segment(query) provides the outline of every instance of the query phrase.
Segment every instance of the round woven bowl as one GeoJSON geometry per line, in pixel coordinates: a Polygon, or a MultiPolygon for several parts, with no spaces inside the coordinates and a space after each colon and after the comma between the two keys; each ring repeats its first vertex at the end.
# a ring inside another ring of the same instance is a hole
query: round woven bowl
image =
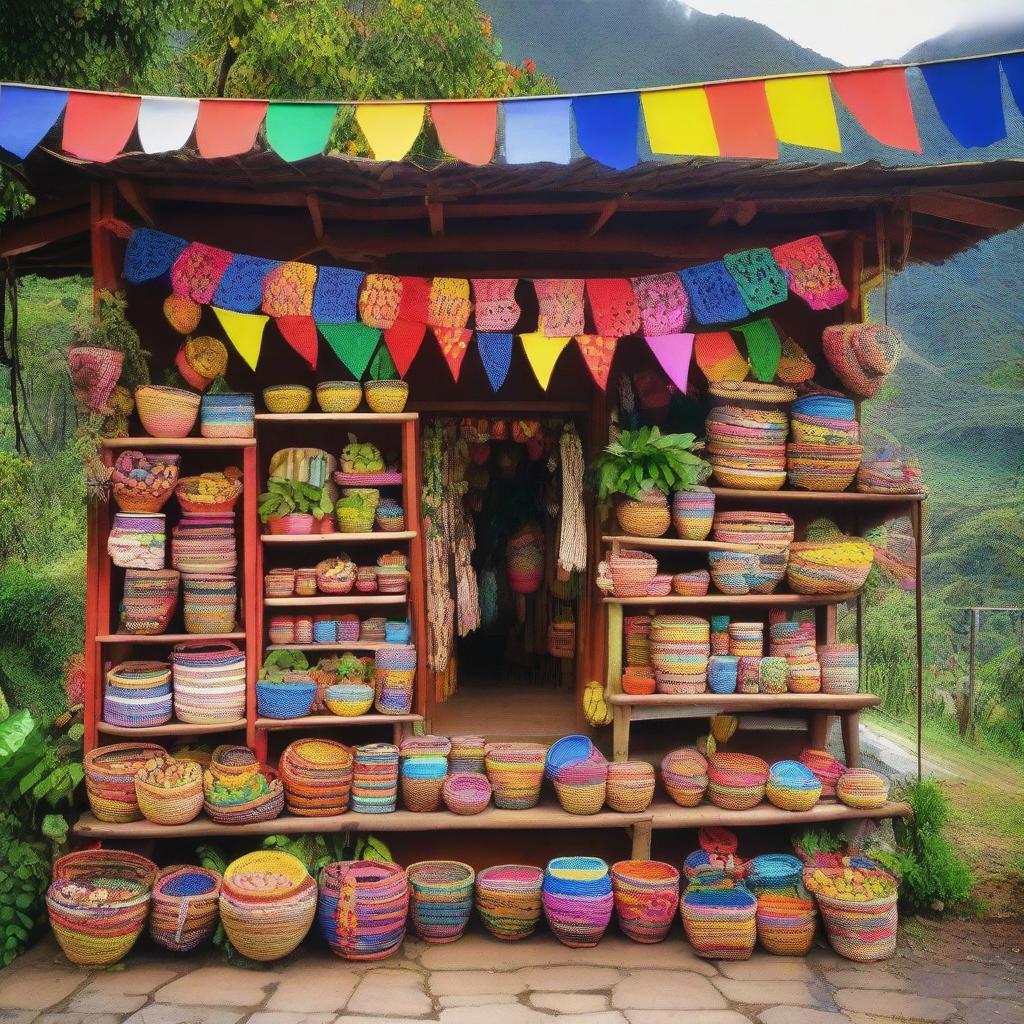
{"type": "Polygon", "coordinates": [[[307,411],[312,401],[312,392],[310,388],[303,385],[275,385],[263,389],[263,398],[267,410],[272,413],[278,413],[295,414],[307,411]]]}
{"type": "Polygon", "coordinates": [[[316,390],[317,403],[322,411],[328,413],[347,413],[354,412],[361,402],[363,393],[361,384],[357,381],[326,381],[318,384],[316,390]]]}
{"type": "Polygon", "coordinates": [[[442,789],[442,798],[447,809],[453,813],[467,816],[482,813],[490,803],[492,792],[491,784],[484,774],[472,772],[458,772],[450,775],[445,779],[442,789]]]}
{"type": "Polygon", "coordinates": [[[667,532],[671,523],[671,514],[667,504],[655,504],[627,499],[620,502],[616,508],[616,515],[621,528],[628,535],[652,538],[661,537],[667,532]]]}
{"type": "Polygon", "coordinates": [[[115,463],[111,491],[118,508],[125,512],[155,513],[161,509],[171,496],[179,476],[180,455],[168,453],[161,454],[138,451],[127,451],[121,453],[115,463]],[[138,487],[132,487],[129,481],[118,479],[118,471],[124,474],[130,474],[134,468],[149,471],[157,470],[169,479],[169,486],[157,494],[144,492],[138,487]]]}
{"type": "Polygon", "coordinates": [[[365,714],[369,711],[373,704],[374,698],[374,688],[368,685],[354,684],[345,683],[327,687],[324,693],[324,702],[326,706],[332,713],[341,717],[353,717],[365,714]]]}
{"type": "Polygon", "coordinates": [[[606,781],[599,781],[581,784],[573,784],[561,782],[556,779],[554,783],[554,788],[560,804],[567,813],[578,815],[590,815],[598,813],[603,809],[606,796],[606,781]]]}
{"type": "Polygon", "coordinates": [[[142,742],[130,742],[95,748],[86,754],[83,759],[87,794],[92,812],[98,820],[110,823],[126,823],[139,820],[143,817],[135,792],[135,775],[148,759],[166,755],[167,751],[159,745],[142,742]]]}
{"type": "Polygon", "coordinates": [[[868,769],[854,768],[846,771],[836,783],[836,795],[841,802],[852,807],[862,809],[871,809],[883,806],[888,799],[889,782],[878,774],[868,769]]]}
{"type": "Polygon", "coordinates": [[[715,495],[708,487],[696,487],[691,490],[675,492],[672,499],[672,522],[677,534],[681,538],[696,541],[703,541],[709,536],[712,527],[715,504],[715,495]]]}
{"type": "Polygon", "coordinates": [[[469,865],[458,861],[420,861],[406,868],[410,894],[410,918],[415,932],[424,941],[434,944],[442,944],[455,941],[461,937],[470,919],[473,903],[475,872],[469,865]]]}
{"type": "Polygon", "coordinates": [[[629,938],[638,943],[651,944],[663,941],[669,932],[679,903],[680,875],[676,868],[664,862],[649,860],[629,860],[618,862],[612,866],[611,871],[615,910],[620,929],[629,938]]]}
{"type": "Polygon", "coordinates": [[[476,881],[476,906],[485,927],[494,937],[506,941],[517,941],[532,934],[540,918],[542,907],[541,891],[544,877],[542,869],[530,865],[508,864],[495,866],[479,871],[476,881]]]}
{"type": "Polygon", "coordinates": [[[606,789],[606,803],[610,809],[623,813],[639,813],[647,809],[654,797],[656,782],[655,769],[648,763],[639,761],[609,762],[606,789]]]}
{"type": "Polygon", "coordinates": [[[822,788],[821,782],[807,766],[798,761],[780,761],[771,766],[764,793],[771,804],[783,810],[798,811],[806,811],[815,806],[821,796],[822,788]]]}
{"type": "Polygon", "coordinates": [[[167,789],[135,779],[136,797],[141,811],[146,820],[161,825],[184,825],[196,818],[202,809],[203,803],[203,787],[201,774],[190,784],[167,789]]]}
{"type": "Polygon", "coordinates": [[[364,395],[368,406],[374,413],[397,413],[403,411],[408,400],[409,386],[405,381],[395,380],[381,380],[379,381],[366,381],[363,386],[364,395]]]}
{"type": "Polygon", "coordinates": [[[201,399],[197,393],[176,388],[154,385],[143,385],[135,389],[136,408],[143,427],[151,437],[183,438],[189,435],[198,417],[201,399]]]}

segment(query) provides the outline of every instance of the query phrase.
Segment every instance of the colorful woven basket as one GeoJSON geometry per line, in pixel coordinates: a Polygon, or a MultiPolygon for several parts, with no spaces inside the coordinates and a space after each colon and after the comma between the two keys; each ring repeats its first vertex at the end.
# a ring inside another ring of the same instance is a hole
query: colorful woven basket
{"type": "Polygon", "coordinates": [[[182,953],[192,951],[212,938],[219,921],[219,898],[222,881],[220,874],[213,870],[187,865],[173,865],[162,870],[154,885],[152,893],[152,907],[149,920],[149,933],[154,942],[169,951],[182,953]]]}
{"type": "Polygon", "coordinates": [[[469,921],[473,905],[475,872],[469,865],[460,862],[439,860],[418,862],[409,866],[406,871],[410,895],[410,918],[414,930],[420,939],[433,944],[449,943],[460,939],[469,921]]]}
{"type": "Polygon", "coordinates": [[[250,438],[254,436],[254,400],[252,394],[204,394],[201,401],[200,414],[200,436],[211,438],[250,438]]]}
{"type": "Polygon", "coordinates": [[[610,762],[607,767],[606,802],[610,809],[623,813],[641,813],[649,807],[654,797],[656,782],[656,771],[650,764],[640,761],[626,761],[624,762],[610,762]]]}
{"type": "Polygon", "coordinates": [[[889,782],[877,773],[865,768],[850,768],[837,781],[835,789],[836,795],[841,802],[849,806],[861,809],[871,809],[882,807],[888,799],[889,782]]]}
{"type": "Polygon", "coordinates": [[[294,741],[282,753],[278,766],[288,811],[293,814],[306,817],[319,817],[342,814],[348,809],[353,781],[353,757],[351,751],[342,744],[331,740],[305,738],[294,741]]]}
{"type": "Polygon", "coordinates": [[[180,575],[175,569],[151,570],[127,569],[125,575],[123,597],[120,612],[120,632],[132,635],[157,635],[165,632],[177,606],[180,575]]]}
{"type": "Polygon", "coordinates": [[[492,787],[486,775],[473,772],[456,772],[445,777],[442,789],[442,798],[447,809],[453,813],[464,815],[473,815],[481,813],[489,806],[492,794],[492,787]]]}
{"type": "Polygon", "coordinates": [[[245,654],[234,643],[227,641],[207,643],[200,641],[189,641],[174,646],[171,657],[173,669],[175,715],[180,722],[191,724],[221,724],[236,723],[246,717],[246,679],[245,654]]]}
{"type": "Polygon", "coordinates": [[[727,810],[747,810],[757,805],[764,798],[769,769],[767,762],[757,756],[735,752],[719,752],[708,755],[708,799],[717,806],[727,810]]]}
{"type": "MultiPolygon", "coordinates": [[[[203,790],[202,769],[192,762],[183,762],[182,767],[192,777],[178,785],[164,785],[143,780],[141,771],[135,781],[136,797],[142,814],[147,820],[156,824],[171,826],[187,824],[198,816],[203,806],[203,790]]],[[[175,759],[169,757],[147,760],[146,770],[153,768],[160,769],[171,767],[175,759]]]]}
{"type": "Polygon", "coordinates": [[[843,764],[837,760],[827,751],[808,748],[802,751],[799,757],[799,761],[811,770],[822,784],[822,798],[834,798],[836,794],[835,786],[839,779],[847,770],[843,764]]]}
{"type": "Polygon", "coordinates": [[[390,813],[396,809],[397,803],[399,768],[399,748],[393,744],[383,743],[373,743],[357,746],[354,750],[351,809],[363,813],[390,813]]]}
{"type": "Polygon", "coordinates": [[[808,767],[799,761],[786,760],[774,763],[771,767],[765,789],[765,795],[772,804],[780,809],[794,811],[808,811],[820,800],[822,789],[821,782],[808,767]]]}
{"type": "Polygon", "coordinates": [[[806,956],[812,948],[815,936],[817,914],[813,900],[804,897],[777,892],[767,892],[758,896],[756,919],[758,941],[767,952],[777,955],[792,956],[806,956]]]}
{"type": "Polygon", "coordinates": [[[661,762],[661,777],[667,793],[674,802],[683,807],[694,807],[700,804],[708,786],[708,762],[704,755],[694,748],[686,747],[668,753],[661,762]]]}
{"type": "Polygon", "coordinates": [[[279,719],[289,719],[302,717],[309,714],[317,691],[317,685],[304,673],[295,673],[302,677],[302,681],[269,682],[261,680],[256,683],[257,711],[261,717],[279,719]]]}
{"type": "Polygon", "coordinates": [[[632,550],[626,550],[609,556],[606,563],[612,582],[614,595],[618,597],[630,597],[647,596],[650,585],[657,573],[658,567],[657,560],[647,552],[632,550]]]}
{"type": "Polygon", "coordinates": [[[624,499],[617,504],[615,511],[619,524],[625,534],[640,537],[655,538],[663,536],[668,530],[672,522],[666,496],[661,491],[649,491],[640,499],[624,499]]]}
{"type": "Polygon", "coordinates": [[[543,870],[533,866],[514,864],[492,866],[480,871],[476,879],[476,906],[485,927],[496,938],[506,941],[518,941],[532,934],[540,918],[542,907],[543,870]]]}
{"type": "Polygon", "coordinates": [[[871,546],[861,538],[842,538],[828,541],[795,543],[790,548],[787,574],[790,587],[797,593],[808,594],[833,594],[858,591],[862,588],[870,571],[874,556],[871,546]]]}
{"type": "Polygon", "coordinates": [[[83,762],[87,795],[93,815],[100,821],[121,824],[140,820],[143,816],[138,804],[135,788],[135,776],[149,759],[168,754],[163,747],[152,743],[132,742],[95,748],[84,755],[83,762]]]}
{"type": "Polygon", "coordinates": [[[117,512],[115,516],[113,525],[108,536],[107,551],[113,564],[119,567],[141,569],[163,569],[165,565],[166,539],[166,517],[161,513],[137,513],[117,512]]]}
{"type": "Polygon", "coordinates": [[[212,752],[209,769],[204,774],[204,810],[208,818],[217,824],[238,825],[272,820],[283,812],[285,801],[284,791],[280,781],[272,770],[260,764],[253,751],[243,746],[221,745],[212,752]]]}
{"type": "Polygon", "coordinates": [[[800,858],[790,854],[766,854],[754,858],[748,863],[744,879],[745,884],[756,897],[769,892],[783,892],[795,889],[802,884],[804,863],[800,858]]]}
{"type": "Polygon", "coordinates": [[[883,871],[864,868],[837,867],[833,868],[808,868],[804,873],[804,884],[815,897],[829,941],[835,951],[845,958],[859,962],[873,962],[890,958],[895,954],[898,924],[898,885],[895,878],[883,871]],[[872,899],[841,898],[824,892],[823,887],[827,879],[844,878],[849,870],[852,875],[856,869],[861,881],[877,887],[881,895],[872,899]]]}
{"type": "Polygon", "coordinates": [[[403,804],[407,810],[420,813],[437,811],[441,805],[443,789],[447,775],[447,758],[437,756],[403,756],[400,765],[400,786],[403,804]]]}
{"type": "Polygon", "coordinates": [[[126,728],[144,728],[162,725],[172,718],[171,667],[169,663],[157,661],[127,661],[119,664],[107,672],[103,703],[103,721],[108,724],[126,728]]]}
{"type": "Polygon", "coordinates": [[[328,710],[341,717],[353,717],[366,714],[373,707],[374,691],[370,685],[355,683],[342,683],[329,686],[324,690],[324,703],[328,710]]]}
{"type": "Polygon", "coordinates": [[[543,909],[550,928],[559,941],[572,948],[595,947],[604,934],[611,919],[614,903],[614,899],[608,865],[597,857],[561,857],[549,862],[545,871],[542,892],[543,909]]]}
{"type": "Polygon", "coordinates": [[[297,414],[306,412],[309,408],[312,401],[312,392],[310,388],[303,385],[282,384],[263,388],[263,395],[264,403],[269,413],[288,414],[297,414]]]}
{"type": "Polygon", "coordinates": [[[670,929],[679,905],[680,881],[679,871],[668,863],[650,860],[627,860],[615,864],[610,868],[616,916],[620,928],[627,937],[639,943],[656,943],[664,940],[670,929]]]}
{"type": "Polygon", "coordinates": [[[317,384],[316,391],[316,399],[321,411],[328,413],[350,413],[355,411],[361,402],[363,393],[361,384],[357,381],[325,381],[317,384]]]}
{"type": "Polygon", "coordinates": [[[472,773],[483,774],[485,770],[485,741],[483,736],[477,735],[465,735],[450,737],[449,773],[472,773]]]}
{"type": "Polygon", "coordinates": [[[225,871],[219,902],[220,916],[226,933],[232,944],[242,955],[261,962],[277,960],[293,952],[308,932],[316,913],[317,901],[317,885],[301,862],[289,854],[277,851],[261,850],[244,855],[232,862],[225,871]]]}
{"type": "Polygon", "coordinates": [[[728,880],[713,884],[691,884],[682,898],[680,909],[686,935],[697,955],[706,958],[724,960],[748,960],[753,952],[756,940],[756,918],[757,900],[745,887],[728,880]]]}
{"type": "Polygon", "coordinates": [[[738,681],[738,667],[739,659],[733,656],[725,655],[712,655],[709,660],[708,667],[708,686],[710,691],[717,694],[731,694],[736,692],[738,681]]]}
{"type": "Polygon", "coordinates": [[[817,651],[820,667],[821,692],[834,695],[856,693],[859,688],[859,650],[857,644],[829,644],[820,646],[817,651]]]}
{"type": "Polygon", "coordinates": [[[183,618],[186,632],[197,634],[220,634],[234,632],[237,619],[238,593],[237,578],[233,575],[195,574],[184,574],[182,578],[183,590],[183,618]]]}
{"type": "Polygon", "coordinates": [[[511,742],[487,744],[485,756],[485,770],[493,789],[493,798],[496,807],[506,809],[525,809],[534,807],[539,802],[544,770],[546,747],[536,743],[511,742]]]}
{"type": "Polygon", "coordinates": [[[145,385],[136,388],[134,394],[137,411],[144,429],[149,436],[169,438],[183,438],[188,436],[196,421],[200,406],[200,396],[194,392],[172,387],[145,385]]]}
{"type": "Polygon", "coordinates": [[[711,531],[715,507],[715,495],[708,487],[695,487],[686,491],[678,491],[673,494],[671,515],[673,527],[680,538],[696,541],[706,540],[711,531]]]}
{"type": "Polygon", "coordinates": [[[349,961],[368,961],[386,958],[398,949],[404,940],[409,906],[409,886],[404,870],[398,865],[373,861],[345,861],[327,864],[321,871],[319,878],[320,894],[317,915],[321,935],[333,953],[349,961]]]}

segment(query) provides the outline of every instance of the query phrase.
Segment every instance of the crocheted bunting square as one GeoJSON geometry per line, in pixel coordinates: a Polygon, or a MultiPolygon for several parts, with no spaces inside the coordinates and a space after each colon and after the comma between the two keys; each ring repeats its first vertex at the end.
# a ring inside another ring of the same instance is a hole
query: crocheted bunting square
{"type": "Polygon", "coordinates": [[[378,345],[381,330],[359,323],[349,324],[319,324],[318,327],[334,353],[356,380],[361,379],[378,345]]]}
{"type": "Polygon", "coordinates": [[[493,391],[497,392],[503,385],[509,372],[513,342],[513,334],[504,332],[485,332],[477,331],[477,348],[493,391]]]}
{"type": "Polygon", "coordinates": [[[549,338],[572,336],[584,333],[584,306],[583,297],[585,283],[583,279],[543,279],[534,281],[539,307],[539,329],[549,338]]]}
{"type": "Polygon", "coordinates": [[[402,292],[399,304],[398,319],[406,321],[424,324],[428,323],[430,301],[431,279],[420,277],[406,276],[401,278],[402,284],[402,292]]]}
{"type": "Polygon", "coordinates": [[[471,279],[474,304],[475,324],[478,331],[501,332],[510,330],[516,326],[521,310],[515,299],[515,292],[518,279],[471,279]]]}
{"type": "Polygon", "coordinates": [[[360,320],[366,325],[383,329],[387,329],[391,327],[398,315],[400,301],[402,293],[402,279],[394,275],[370,273],[365,278],[359,296],[358,308],[360,320]]]}
{"type": "Polygon", "coordinates": [[[725,255],[723,261],[734,280],[749,310],[754,313],[786,300],[788,293],[786,277],[767,248],[757,248],[725,255]]]}
{"type": "Polygon", "coordinates": [[[318,273],[313,300],[312,315],[319,322],[345,324],[357,321],[359,289],[366,275],[360,271],[334,267],[320,267],[318,273]]]}
{"type": "Polygon", "coordinates": [[[790,291],[804,299],[813,310],[831,309],[848,299],[848,292],[841,279],[839,269],[834,259],[818,236],[809,236],[771,249],[773,257],[786,276],[790,291]]]}
{"type": "Polygon", "coordinates": [[[316,324],[313,317],[290,316],[277,318],[275,322],[278,329],[284,339],[292,349],[298,353],[309,364],[311,371],[317,369],[319,341],[316,324]]]}
{"type": "Polygon", "coordinates": [[[680,331],[686,326],[690,312],[689,300],[678,274],[673,273],[640,276],[632,279],[634,293],[639,306],[643,333],[646,337],[668,335],[680,331]]]}
{"type": "Polygon", "coordinates": [[[187,240],[162,232],[146,228],[133,231],[126,249],[123,267],[123,275],[129,284],[138,284],[158,278],[169,271],[177,259],[188,246],[187,240]]]}
{"type": "Polygon", "coordinates": [[[263,297],[263,288],[265,277],[281,264],[277,261],[236,253],[220,280],[213,298],[212,305],[238,312],[253,312],[260,308],[263,297]]]}
{"type": "Polygon", "coordinates": [[[432,282],[429,297],[428,322],[432,327],[461,329],[466,327],[472,310],[469,281],[465,279],[442,277],[435,277],[432,282]]]}
{"type": "Polygon", "coordinates": [[[400,375],[403,379],[420,348],[425,337],[426,323],[398,319],[384,334],[384,341],[400,375]]]}
{"type": "Polygon", "coordinates": [[[210,304],[219,282],[233,258],[233,254],[225,250],[199,243],[193,242],[188,245],[177,258],[171,270],[172,287],[175,294],[185,296],[200,304],[210,304]]]}
{"type": "Polygon", "coordinates": [[[696,335],[694,346],[694,356],[699,367],[709,382],[729,381],[743,381],[749,372],[749,365],[740,353],[730,333],[726,331],[700,333],[696,335]]]}
{"type": "Polygon", "coordinates": [[[782,352],[782,344],[774,323],[767,318],[760,319],[736,326],[734,330],[742,336],[746,344],[748,360],[755,376],[758,381],[769,383],[774,379],[782,352]]]}
{"type": "Polygon", "coordinates": [[[640,328],[640,310],[631,282],[623,277],[609,279],[586,279],[586,289],[595,326],[600,335],[618,338],[637,333],[640,328]]]}
{"type": "Polygon", "coordinates": [[[606,390],[611,367],[619,338],[600,335],[580,335],[575,338],[586,365],[597,385],[602,391],[606,390]]]}
{"type": "Polygon", "coordinates": [[[270,272],[264,280],[263,311],[271,316],[311,316],[317,269],[314,265],[297,262],[285,262],[270,272]]]}
{"type": "Polygon", "coordinates": [[[471,330],[463,328],[451,327],[432,327],[433,332],[454,380],[458,381],[462,366],[472,334],[471,330]]]}
{"type": "Polygon", "coordinates": [[[791,338],[787,337],[782,342],[780,361],[776,370],[776,375],[780,381],[790,384],[804,383],[814,377],[815,366],[801,346],[791,338]]]}
{"type": "Polygon", "coordinates": [[[725,323],[742,319],[748,315],[747,306],[724,262],[717,261],[689,268],[680,272],[680,277],[689,297],[692,313],[700,324],[725,323]]]}

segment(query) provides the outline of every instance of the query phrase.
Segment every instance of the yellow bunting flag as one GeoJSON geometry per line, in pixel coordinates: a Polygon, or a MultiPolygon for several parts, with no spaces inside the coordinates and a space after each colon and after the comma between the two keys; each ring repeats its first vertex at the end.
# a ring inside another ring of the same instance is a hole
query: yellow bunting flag
{"type": "Polygon", "coordinates": [[[661,91],[641,92],[641,100],[650,146],[653,153],[681,155],[719,156],[720,149],[706,93],[702,86],[661,91]]]}
{"type": "Polygon", "coordinates": [[[781,142],[837,152],[841,151],[841,142],[829,78],[825,74],[789,78],[769,79],[765,81],[766,94],[777,139],[781,142]]]}
{"type": "Polygon", "coordinates": [[[212,307],[230,341],[241,357],[252,370],[256,369],[260,354],[265,327],[269,317],[262,314],[242,313],[216,307],[212,307]]]}
{"type": "Polygon", "coordinates": [[[421,131],[426,108],[424,104],[403,104],[357,105],[355,112],[356,121],[366,138],[375,159],[397,161],[402,160],[412,147],[421,131]]]}
{"type": "Polygon", "coordinates": [[[536,332],[520,334],[520,336],[527,359],[542,389],[547,390],[554,367],[563,351],[571,339],[567,337],[548,337],[540,330],[536,332]]]}

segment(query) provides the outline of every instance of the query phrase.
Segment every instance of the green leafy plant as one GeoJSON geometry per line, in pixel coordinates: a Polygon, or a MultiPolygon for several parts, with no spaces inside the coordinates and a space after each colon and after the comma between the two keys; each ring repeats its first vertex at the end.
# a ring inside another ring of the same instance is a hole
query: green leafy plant
{"type": "Polygon", "coordinates": [[[304,482],[272,477],[268,484],[268,490],[259,495],[258,513],[262,521],[295,513],[310,514],[319,521],[333,509],[330,495],[325,487],[318,487],[304,482]]]}
{"type": "Polygon", "coordinates": [[[89,345],[121,352],[125,356],[119,383],[130,391],[141,385],[150,383],[148,360],[152,354],[143,349],[139,333],[128,320],[126,315],[127,301],[123,293],[104,290],[99,292],[96,316],[79,324],[74,345],[89,345]]]}
{"type": "Polygon", "coordinates": [[[710,464],[693,452],[696,439],[694,434],[662,434],[657,427],[644,427],[634,431],[623,431],[617,441],[608,445],[590,468],[599,499],[603,501],[616,494],[635,499],[652,490],[657,490],[668,496],[674,490],[686,490],[703,482],[710,475],[710,464]]]}
{"type": "Polygon", "coordinates": [[[303,652],[299,650],[277,650],[267,654],[259,673],[259,680],[272,683],[283,683],[289,681],[287,677],[288,673],[306,671],[310,668],[308,660],[303,652]]]}
{"type": "Polygon", "coordinates": [[[820,853],[834,853],[844,850],[847,844],[842,835],[825,828],[808,828],[793,836],[793,842],[794,848],[803,852],[806,856],[811,857],[820,853]]]}

